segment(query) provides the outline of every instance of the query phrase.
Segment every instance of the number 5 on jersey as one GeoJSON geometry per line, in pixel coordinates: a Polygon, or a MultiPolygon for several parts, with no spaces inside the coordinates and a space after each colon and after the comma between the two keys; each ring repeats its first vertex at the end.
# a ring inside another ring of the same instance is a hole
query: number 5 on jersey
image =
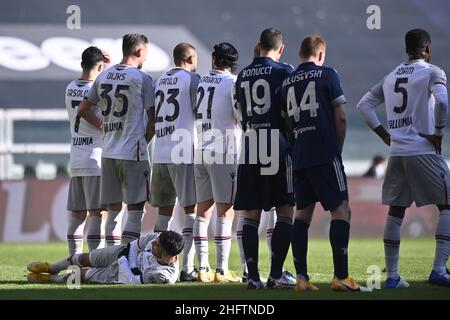
{"type": "Polygon", "coordinates": [[[300,111],[309,111],[310,117],[317,117],[317,111],[319,108],[319,104],[316,98],[315,81],[310,81],[307,86],[304,92],[299,105],[298,105],[295,93],[295,87],[293,86],[289,87],[287,94],[287,112],[289,117],[293,117],[296,122],[300,121],[300,111]]]}

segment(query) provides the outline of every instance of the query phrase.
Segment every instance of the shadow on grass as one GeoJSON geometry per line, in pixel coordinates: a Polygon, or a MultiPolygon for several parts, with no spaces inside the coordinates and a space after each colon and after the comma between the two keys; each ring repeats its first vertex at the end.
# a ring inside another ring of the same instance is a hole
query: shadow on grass
{"type": "Polygon", "coordinates": [[[80,300],[91,299],[106,300],[116,299],[131,300],[210,300],[328,300],[341,299],[346,300],[361,299],[375,300],[436,299],[450,299],[450,288],[432,286],[423,281],[410,282],[411,287],[407,289],[385,290],[375,290],[371,293],[351,292],[334,292],[329,287],[329,283],[316,283],[321,290],[317,292],[304,292],[298,293],[293,290],[247,290],[245,284],[228,284],[224,285],[192,283],[193,284],[157,285],[127,286],[119,285],[86,285],[82,284],[80,289],[69,289],[62,285],[49,285],[29,284],[25,281],[1,281],[0,284],[15,284],[19,287],[12,289],[0,289],[0,299],[31,299],[80,300]]]}

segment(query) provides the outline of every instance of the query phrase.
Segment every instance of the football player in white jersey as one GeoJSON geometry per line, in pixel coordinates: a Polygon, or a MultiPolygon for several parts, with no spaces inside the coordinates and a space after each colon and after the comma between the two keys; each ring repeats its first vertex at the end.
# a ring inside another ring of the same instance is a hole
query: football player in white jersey
{"type": "Polygon", "coordinates": [[[68,283],[70,277],[76,276],[76,272],[61,274],[59,273],[74,266],[81,268],[80,274],[80,282],[106,284],[119,283],[132,285],[145,284],[175,284],[179,270],[178,255],[183,249],[183,243],[182,236],[172,231],[165,231],[160,233],[153,233],[134,240],[130,243],[98,249],[88,253],[72,255],[54,263],[42,262],[32,262],[27,265],[29,273],[27,277],[28,281],[34,283],[68,283]]]}
{"type": "Polygon", "coordinates": [[[144,212],[144,204],[149,198],[149,189],[150,167],[148,161],[147,143],[152,137],[154,130],[154,91],[151,77],[140,70],[146,58],[148,50],[148,40],[145,35],[137,34],[125,34],[123,38],[122,46],[123,56],[121,63],[110,67],[98,76],[89,92],[87,97],[80,106],[78,114],[96,127],[103,129],[102,169],[101,178],[101,202],[107,206],[108,216],[105,227],[105,237],[108,246],[120,243],[127,243],[140,236],[141,224],[144,212]],[[121,235],[121,216],[122,202],[128,205],[128,218],[121,235]],[[98,118],[91,108],[97,104],[101,107],[102,119],[98,118]],[[147,115],[148,121],[146,126],[144,120],[147,115]]]}
{"type": "Polygon", "coordinates": [[[386,288],[409,287],[408,283],[400,277],[398,267],[400,240],[400,229],[406,209],[415,201],[417,206],[436,205],[440,212],[436,233],[436,251],[433,269],[428,280],[432,284],[450,287],[450,275],[446,269],[446,265],[450,252],[450,195],[448,191],[450,186],[450,171],[441,152],[441,145],[448,109],[448,96],[446,86],[446,76],[443,70],[429,63],[431,56],[431,37],[424,29],[413,29],[406,33],[405,40],[408,60],[398,66],[368,92],[357,105],[358,110],[372,130],[390,147],[390,156],[382,192],[383,204],[390,205],[384,232],[384,242],[387,277],[386,288]],[[388,131],[380,124],[374,109],[384,102],[386,107],[388,131]]]}
{"type": "Polygon", "coordinates": [[[197,103],[195,109],[195,124],[197,137],[196,141],[194,173],[197,202],[197,214],[194,225],[194,242],[199,264],[198,281],[203,282],[239,282],[239,278],[228,267],[228,260],[230,252],[232,235],[232,225],[234,214],[232,207],[235,193],[235,182],[237,166],[237,142],[239,134],[239,126],[233,110],[232,89],[236,79],[235,72],[238,53],[235,47],[229,43],[223,42],[214,46],[212,54],[212,70],[200,78],[197,93],[197,103]],[[211,215],[211,208],[215,204],[217,213],[217,220],[215,228],[216,259],[217,263],[215,273],[210,269],[208,257],[208,228],[211,215]]]}
{"type": "MultiPolygon", "coordinates": [[[[83,249],[83,234],[87,213],[89,211],[87,237],[89,251],[98,248],[101,242],[101,224],[102,220],[101,213],[103,207],[100,202],[101,147],[102,143],[102,133],[100,129],[93,126],[85,120],[80,118],[77,114],[79,104],[87,94],[98,74],[102,72],[109,59],[99,48],[91,46],[83,51],[81,64],[82,70],[81,77],[70,82],[66,88],[65,103],[69,118],[71,138],[70,159],[70,179],[67,208],[70,212],[67,231],[67,238],[70,255],[82,253],[83,249]]],[[[99,115],[100,109],[95,106],[95,112],[99,115]]]]}
{"type": "Polygon", "coordinates": [[[196,103],[196,94],[199,76],[195,71],[197,67],[197,51],[192,45],[183,42],[178,44],[173,51],[173,55],[175,67],[167,71],[156,81],[155,90],[156,113],[155,118],[155,136],[152,147],[151,206],[158,208],[159,215],[155,227],[155,231],[167,230],[177,197],[180,206],[184,208],[185,220],[182,233],[185,244],[183,256],[183,266],[179,281],[196,281],[197,273],[194,267],[195,254],[192,235],[195,216],[195,209],[196,201],[193,160],[194,140],[194,107],[196,103]]]}

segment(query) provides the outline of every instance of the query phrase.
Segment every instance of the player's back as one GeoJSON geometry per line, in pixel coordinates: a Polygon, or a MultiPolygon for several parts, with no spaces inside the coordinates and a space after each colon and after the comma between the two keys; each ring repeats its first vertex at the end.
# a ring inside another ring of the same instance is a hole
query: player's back
{"type": "Polygon", "coordinates": [[[386,108],[388,127],[391,137],[391,155],[407,155],[434,154],[435,150],[432,144],[425,139],[419,136],[419,133],[429,134],[433,134],[434,130],[434,107],[435,101],[430,89],[435,83],[441,81],[445,84],[445,74],[441,69],[423,60],[411,60],[398,66],[390,73],[385,77],[382,83],[382,87],[386,108]]]}
{"type": "Polygon", "coordinates": [[[334,117],[334,107],[346,101],[341,89],[336,71],[332,68],[322,66],[318,66],[312,62],[301,63],[298,68],[288,77],[284,80],[282,90],[286,110],[289,117],[293,118],[294,122],[294,170],[315,166],[331,162],[340,152],[337,139],[336,128],[334,117]]]}
{"type": "Polygon", "coordinates": [[[292,70],[286,65],[275,62],[273,59],[266,57],[256,57],[250,65],[244,68],[238,75],[236,85],[236,98],[241,107],[243,126],[244,130],[249,129],[282,129],[281,107],[279,91],[283,80],[292,70]]]}
{"type": "Polygon", "coordinates": [[[152,158],[152,163],[172,163],[174,162],[171,156],[172,151],[181,141],[172,141],[172,135],[176,130],[189,135],[190,141],[182,141],[185,143],[189,143],[192,147],[183,150],[189,149],[189,154],[183,154],[182,156],[186,163],[192,163],[193,159],[194,125],[194,106],[196,102],[196,94],[199,76],[198,74],[187,71],[181,68],[174,68],[163,74],[157,81],[155,87],[156,110],[155,121],[155,139],[153,147],[152,158]]]}
{"type": "Polygon", "coordinates": [[[129,65],[114,65],[100,74],[95,81],[96,92],[100,100],[99,106],[101,107],[104,120],[103,131],[103,157],[116,159],[133,160],[141,161],[148,158],[147,151],[147,143],[145,139],[145,109],[151,108],[153,90],[151,77],[134,67],[129,65]]]}
{"type": "MultiPolygon", "coordinates": [[[[195,124],[197,132],[197,141],[196,148],[201,149],[210,149],[220,153],[224,153],[228,150],[229,139],[234,139],[238,129],[233,110],[232,91],[233,86],[237,77],[229,72],[212,70],[201,77],[199,83],[197,91],[197,100],[195,114],[195,124]]],[[[235,140],[232,148],[236,148],[236,142],[235,140]]]]}
{"type": "MultiPolygon", "coordinates": [[[[70,159],[71,175],[100,175],[100,163],[102,139],[102,132],[93,126],[84,119],[77,115],[79,105],[89,91],[94,82],[78,79],[70,82],[66,88],[65,97],[65,103],[69,118],[71,138],[71,146],[70,159]]],[[[95,111],[100,118],[100,110],[96,105],[95,111]]]]}

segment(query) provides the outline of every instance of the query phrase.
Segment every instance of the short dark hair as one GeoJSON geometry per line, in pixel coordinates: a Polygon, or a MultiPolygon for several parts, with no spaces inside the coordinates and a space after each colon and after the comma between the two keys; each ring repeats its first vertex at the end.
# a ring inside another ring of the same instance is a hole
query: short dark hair
{"type": "Polygon", "coordinates": [[[148,43],[148,39],[145,35],[141,34],[129,33],[131,34],[125,34],[122,39],[122,49],[123,55],[124,57],[132,55],[135,51],[138,46],[142,44],[146,44],[148,43]]]}
{"type": "Polygon", "coordinates": [[[408,55],[416,55],[420,54],[424,51],[427,46],[431,44],[431,39],[430,34],[426,31],[422,29],[411,29],[413,30],[408,31],[405,36],[405,41],[406,51],[408,55]]]}
{"type": "Polygon", "coordinates": [[[183,250],[184,246],[184,242],[182,236],[176,232],[172,231],[162,231],[159,235],[159,242],[162,247],[166,252],[172,256],[176,256],[177,255],[183,250]]]}
{"type": "Polygon", "coordinates": [[[213,50],[214,48],[212,55],[215,59],[215,66],[221,68],[229,68],[233,73],[236,69],[236,63],[239,58],[238,50],[231,44],[226,42],[223,42],[218,44],[214,45],[213,50]]]}
{"type": "Polygon", "coordinates": [[[260,47],[265,50],[269,51],[271,50],[275,50],[279,49],[283,42],[283,35],[281,31],[273,27],[263,30],[260,37],[260,47]]]}
{"type": "Polygon", "coordinates": [[[83,51],[82,56],[81,66],[84,71],[89,71],[93,69],[99,62],[103,62],[104,60],[104,56],[101,50],[95,46],[91,46],[89,47],[83,51]]]}
{"type": "Polygon", "coordinates": [[[308,58],[312,56],[315,56],[320,48],[321,47],[325,47],[326,45],[325,40],[321,37],[317,35],[308,35],[302,42],[300,48],[300,55],[303,57],[308,58]]]}
{"type": "Polygon", "coordinates": [[[179,65],[185,61],[189,56],[189,52],[192,50],[196,51],[195,47],[190,44],[185,42],[182,42],[175,46],[175,47],[173,51],[173,57],[175,65],[179,65]]]}

